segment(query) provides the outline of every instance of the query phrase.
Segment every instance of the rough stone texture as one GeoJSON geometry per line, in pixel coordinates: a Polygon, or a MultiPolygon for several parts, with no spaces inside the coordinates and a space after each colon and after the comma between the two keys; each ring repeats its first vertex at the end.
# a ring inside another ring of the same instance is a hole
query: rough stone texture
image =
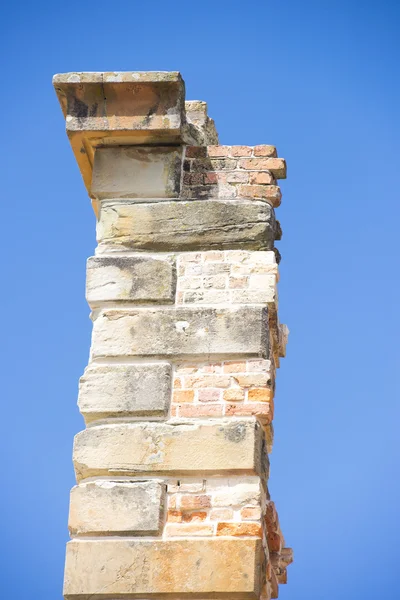
{"type": "Polygon", "coordinates": [[[185,106],[186,116],[188,124],[188,132],[193,138],[196,144],[201,145],[206,144],[218,144],[218,134],[216,130],[214,120],[208,116],[207,103],[202,101],[186,101],[185,106]]]}
{"type": "Polygon", "coordinates": [[[223,598],[231,598],[233,594],[239,594],[243,600],[257,598],[260,591],[261,540],[253,539],[199,539],[193,540],[145,541],[117,540],[94,541],[90,540],[72,541],[67,544],[67,552],[64,590],[65,600],[96,600],[139,597],[157,597],[161,594],[174,594],[178,597],[186,597],[186,594],[198,594],[198,599],[210,594],[223,594],[223,598]]]}
{"type": "Polygon", "coordinates": [[[172,258],[164,259],[144,255],[140,256],[98,256],[89,258],[87,264],[86,298],[91,307],[110,302],[160,303],[165,304],[173,303],[175,298],[176,280],[176,270],[172,258]]]}
{"type": "Polygon", "coordinates": [[[160,533],[165,487],[156,481],[138,482],[125,482],[99,481],[84,483],[71,489],[69,520],[69,529],[71,534],[76,535],[156,535],[160,533]]]}
{"type": "Polygon", "coordinates": [[[103,365],[89,364],[80,380],[78,406],[87,423],[107,417],[114,417],[145,416],[150,417],[167,415],[170,401],[171,387],[171,365],[167,363],[161,364],[141,364],[103,365]]]}
{"type": "Polygon", "coordinates": [[[111,356],[178,357],[235,355],[267,357],[268,351],[268,308],[247,306],[230,308],[180,307],[173,309],[161,309],[147,308],[119,310],[115,309],[105,310],[98,315],[93,324],[92,353],[93,358],[111,356]]]}
{"type": "Polygon", "coordinates": [[[134,475],[151,472],[156,473],[201,474],[232,472],[244,472],[248,474],[255,474],[261,471],[261,449],[263,434],[260,424],[252,419],[243,420],[191,421],[171,421],[164,423],[127,423],[93,426],[77,434],[74,445],[74,463],[77,479],[103,475],[134,475]]]}
{"type": "Polygon", "coordinates": [[[163,251],[225,249],[238,248],[260,250],[273,248],[275,233],[275,220],[273,208],[266,202],[251,200],[229,201],[215,200],[163,202],[140,204],[130,201],[109,200],[102,203],[97,230],[98,241],[101,247],[111,246],[117,249],[145,249],[163,251]]]}
{"type": "Polygon", "coordinates": [[[118,147],[97,148],[95,156],[91,189],[93,196],[99,199],[110,198],[171,198],[179,196],[182,164],[182,147],[135,147],[122,146],[118,147]]]}

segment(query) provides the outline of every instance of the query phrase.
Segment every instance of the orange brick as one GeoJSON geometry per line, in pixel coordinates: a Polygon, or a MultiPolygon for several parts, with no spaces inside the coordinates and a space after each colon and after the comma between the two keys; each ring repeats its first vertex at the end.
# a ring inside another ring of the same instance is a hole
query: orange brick
{"type": "Polygon", "coordinates": [[[205,403],[200,405],[188,405],[190,404],[179,405],[179,415],[182,417],[219,417],[223,416],[223,404],[209,404],[205,403]]]}
{"type": "Polygon", "coordinates": [[[182,387],[182,383],[180,378],[178,377],[174,379],[173,386],[176,390],[176,388],[180,388],[182,387]]]}
{"type": "Polygon", "coordinates": [[[222,509],[213,509],[210,513],[210,519],[219,521],[222,520],[224,521],[233,519],[234,517],[234,513],[232,509],[224,508],[220,508],[222,509]]]}
{"type": "Polygon", "coordinates": [[[270,402],[273,398],[273,394],[271,389],[264,387],[262,388],[253,388],[248,391],[248,400],[254,402],[270,402]]]}
{"type": "Polygon", "coordinates": [[[208,156],[213,157],[225,157],[229,156],[229,152],[231,148],[230,146],[208,146],[207,148],[208,152],[208,156]]]}
{"type": "Polygon", "coordinates": [[[245,520],[253,520],[253,521],[257,520],[261,518],[261,511],[260,507],[256,507],[250,506],[252,507],[246,507],[241,510],[240,514],[242,519],[245,520]]]}
{"type": "Polygon", "coordinates": [[[252,172],[250,173],[249,182],[251,184],[273,184],[276,182],[275,181],[272,175],[268,172],[252,172]]]}
{"type": "Polygon", "coordinates": [[[248,157],[252,156],[253,148],[248,146],[231,146],[230,149],[230,156],[235,157],[248,157]]]}
{"type": "Polygon", "coordinates": [[[224,363],[224,373],[242,373],[246,371],[246,363],[242,361],[243,362],[233,361],[228,361],[224,363]]]}
{"type": "Polygon", "coordinates": [[[189,494],[181,496],[181,510],[194,510],[207,508],[211,508],[211,500],[210,496],[206,495],[198,495],[189,494]]]}
{"type": "Polygon", "coordinates": [[[265,199],[271,202],[274,207],[278,207],[281,202],[281,192],[279,186],[271,185],[266,186],[260,185],[240,185],[239,188],[239,194],[244,197],[255,198],[260,198],[265,199]]]}
{"type": "Polygon", "coordinates": [[[217,536],[232,536],[236,537],[245,536],[261,537],[262,533],[261,525],[258,523],[235,523],[219,522],[217,525],[217,536]]]}
{"type": "Polygon", "coordinates": [[[168,510],[167,516],[167,520],[168,522],[172,522],[181,523],[182,521],[183,516],[181,511],[173,510],[168,510]]]}
{"type": "Polygon", "coordinates": [[[173,395],[173,403],[177,404],[184,403],[189,402],[187,403],[193,402],[194,398],[194,391],[192,390],[174,390],[173,395]]]}
{"type": "Polygon", "coordinates": [[[252,170],[267,170],[271,172],[274,177],[278,179],[282,179],[286,178],[286,163],[284,159],[278,158],[250,158],[246,159],[239,159],[239,167],[243,169],[252,170]]]}
{"type": "Polygon", "coordinates": [[[178,413],[177,406],[171,406],[170,409],[170,416],[173,417],[177,417],[178,415],[178,413]]]}
{"type": "Polygon", "coordinates": [[[204,521],[207,517],[207,513],[198,511],[196,512],[183,513],[182,518],[183,518],[183,522],[193,522],[204,521]]]}
{"type": "Polygon", "coordinates": [[[244,401],[245,393],[244,395],[244,390],[240,388],[231,388],[229,389],[224,391],[223,395],[224,401],[231,402],[239,402],[244,401]]]}
{"type": "Polygon", "coordinates": [[[268,422],[272,421],[272,411],[269,403],[258,403],[226,404],[226,416],[257,416],[262,420],[268,422]]]}
{"type": "Polygon", "coordinates": [[[187,524],[167,524],[165,528],[166,534],[167,536],[174,537],[183,536],[181,537],[192,536],[212,536],[214,533],[214,527],[212,524],[198,523],[191,523],[187,524]]]}
{"type": "Polygon", "coordinates": [[[267,156],[268,157],[275,157],[277,156],[276,147],[271,145],[258,145],[254,147],[254,156],[261,157],[267,156]]]}

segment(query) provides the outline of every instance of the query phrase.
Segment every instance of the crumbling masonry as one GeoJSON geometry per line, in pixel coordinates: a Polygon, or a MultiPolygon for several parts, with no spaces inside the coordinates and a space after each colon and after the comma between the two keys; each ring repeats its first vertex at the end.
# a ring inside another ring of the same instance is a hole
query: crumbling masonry
{"type": "Polygon", "coordinates": [[[93,332],[89,364],[80,380],[79,407],[87,426],[74,440],[74,460],[77,482],[71,493],[64,591],[66,600],[164,599],[275,599],[293,555],[285,543],[267,486],[274,406],[275,372],[284,353],[288,329],[279,323],[277,312],[278,253],[273,246],[281,231],[274,212],[282,197],[276,180],[286,176],[286,167],[273,146],[221,146],[204,102],[185,102],[184,82],[177,72],[71,73],[54,76],[54,84],[66,120],[67,132],[96,214],[98,248],[87,264],[87,300],[92,310],[93,332]]]}

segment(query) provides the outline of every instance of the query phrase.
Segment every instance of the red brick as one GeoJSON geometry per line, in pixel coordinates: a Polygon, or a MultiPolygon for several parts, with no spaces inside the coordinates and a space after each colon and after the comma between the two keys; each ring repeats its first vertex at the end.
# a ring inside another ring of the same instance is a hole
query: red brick
{"type": "Polygon", "coordinates": [[[277,156],[276,147],[271,145],[258,145],[254,147],[254,156],[261,157],[275,157],[277,156]]]}
{"type": "Polygon", "coordinates": [[[220,401],[221,393],[219,389],[199,389],[198,394],[198,400],[201,402],[216,402],[220,401]]]}
{"type": "Polygon", "coordinates": [[[235,157],[248,157],[252,156],[253,148],[248,146],[231,146],[230,149],[230,156],[235,157]]]}
{"type": "Polygon", "coordinates": [[[219,417],[223,416],[223,409],[222,404],[208,404],[204,403],[206,404],[198,405],[184,404],[179,406],[179,413],[181,417],[219,417]]]}
{"type": "Polygon", "coordinates": [[[182,511],[194,510],[207,508],[211,508],[211,497],[207,495],[200,495],[188,494],[181,496],[181,507],[182,511]]]}
{"type": "Polygon", "coordinates": [[[208,146],[207,148],[208,152],[208,156],[213,157],[225,157],[229,156],[230,146],[208,146]]]}
{"type": "Polygon", "coordinates": [[[251,184],[262,185],[267,185],[276,183],[274,178],[269,172],[265,171],[260,171],[258,172],[250,172],[249,177],[249,183],[251,184]]]}
{"type": "Polygon", "coordinates": [[[261,511],[260,507],[243,507],[245,508],[241,509],[240,516],[241,514],[241,519],[246,520],[253,520],[253,521],[257,520],[261,518],[261,511]]]}
{"type": "Polygon", "coordinates": [[[217,184],[218,182],[218,177],[216,173],[214,172],[207,172],[206,174],[205,172],[204,182],[206,185],[211,184],[217,184]]]}

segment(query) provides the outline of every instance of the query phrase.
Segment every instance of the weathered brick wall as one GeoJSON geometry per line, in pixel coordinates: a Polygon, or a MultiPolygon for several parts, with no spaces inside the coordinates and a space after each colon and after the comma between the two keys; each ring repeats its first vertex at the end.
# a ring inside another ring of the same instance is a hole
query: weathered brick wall
{"type": "Polygon", "coordinates": [[[286,583],[286,568],[291,560],[268,489],[276,372],[285,350],[287,331],[278,321],[278,263],[274,243],[281,233],[273,212],[282,199],[276,180],[286,176],[286,167],[273,146],[219,146],[213,121],[207,116],[204,102],[187,103],[185,112],[178,74],[109,74],[61,75],[56,82],[76,155],[93,200],[98,219],[96,255],[87,262],[87,300],[92,310],[93,330],[89,364],[80,380],[78,404],[87,427],[74,438],[74,464],[78,484],[71,491],[69,527],[72,540],[68,543],[64,592],[66,600],[173,597],[231,597],[270,599],[277,596],[279,583],[286,583]],[[148,101],[148,116],[127,133],[127,120],[104,116],[108,103],[97,118],[93,92],[99,87],[123,110],[135,112],[135,100],[126,101],[133,90],[141,99],[139,115],[148,101]],[[88,106],[88,121],[74,113],[77,99],[88,106]],[[163,122],[156,110],[176,117],[163,122]],[[93,154],[89,179],[87,156],[93,154]],[[162,97],[157,110],[153,99],[162,97]]]}

